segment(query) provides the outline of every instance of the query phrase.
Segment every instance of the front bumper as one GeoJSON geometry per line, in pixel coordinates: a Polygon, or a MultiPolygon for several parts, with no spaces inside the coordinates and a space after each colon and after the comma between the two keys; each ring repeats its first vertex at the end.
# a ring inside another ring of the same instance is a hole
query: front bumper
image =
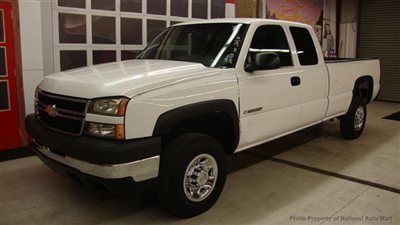
{"type": "Polygon", "coordinates": [[[143,192],[147,190],[155,189],[157,184],[157,179],[153,178],[143,181],[139,182],[135,182],[131,177],[117,178],[113,179],[107,178],[103,178],[84,173],[77,169],[68,166],[52,159],[43,154],[35,149],[33,149],[37,155],[43,162],[45,164],[54,171],[76,182],[84,185],[89,188],[104,192],[115,194],[120,194],[127,193],[125,194],[139,193],[143,192]]]}
{"type": "Polygon", "coordinates": [[[90,177],[106,181],[126,180],[124,182],[131,180],[133,183],[141,183],[145,181],[155,179],[158,175],[161,147],[161,140],[158,138],[152,138],[120,142],[111,140],[104,140],[96,138],[84,136],[76,137],[63,134],[52,130],[40,123],[34,114],[26,117],[26,125],[28,133],[32,136],[32,147],[35,152],[43,162],[57,172],[74,178],[81,177],[85,178],[90,177]],[[74,173],[73,177],[69,176],[74,173]]]}
{"type": "Polygon", "coordinates": [[[50,159],[58,162],[65,165],[76,169],[83,173],[107,179],[113,179],[131,177],[134,181],[138,182],[157,177],[158,173],[160,156],[155,156],[136,161],[125,163],[120,164],[100,165],[87,162],[67,156],[62,156],[52,152],[47,146],[41,145],[34,140],[31,147],[32,147],[36,153],[39,153],[44,156],[50,159]]]}

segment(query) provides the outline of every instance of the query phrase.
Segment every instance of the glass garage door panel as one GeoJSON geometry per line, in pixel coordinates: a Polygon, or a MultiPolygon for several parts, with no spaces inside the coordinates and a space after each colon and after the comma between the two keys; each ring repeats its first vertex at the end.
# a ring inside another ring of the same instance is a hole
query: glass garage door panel
{"type": "Polygon", "coordinates": [[[147,20],[147,42],[149,42],[153,40],[158,35],[166,28],[166,21],[156,20],[147,20]]]}
{"type": "Polygon", "coordinates": [[[58,5],[64,7],[82,8],[85,8],[85,0],[72,0],[74,1],[68,0],[58,0],[58,5]]]}
{"type": "Polygon", "coordinates": [[[93,63],[94,65],[99,64],[111,62],[115,62],[116,60],[116,51],[108,50],[94,50],[93,53],[93,63]]]}
{"type": "Polygon", "coordinates": [[[166,0],[147,0],[147,13],[149,14],[166,15],[166,0]]]}
{"type": "Polygon", "coordinates": [[[122,50],[121,53],[121,60],[126,60],[135,59],[137,55],[138,55],[140,51],[130,50],[122,50]]]}
{"type": "Polygon", "coordinates": [[[59,16],[59,43],[86,43],[86,16],[84,15],[78,14],[60,13],[59,16]]]}
{"type": "Polygon", "coordinates": [[[171,16],[188,17],[188,0],[171,0],[171,16]]]}
{"type": "Polygon", "coordinates": [[[63,71],[80,67],[87,66],[87,56],[86,51],[76,50],[61,50],[60,53],[60,67],[61,71],[63,71]]]}
{"type": "Polygon", "coordinates": [[[120,5],[122,13],[123,12],[136,12],[138,13],[142,12],[142,0],[121,0],[120,5]]]}
{"type": "Polygon", "coordinates": [[[192,16],[193,18],[197,18],[206,19],[207,17],[207,5],[208,1],[206,0],[193,0],[192,3],[192,16]]]}
{"type": "Polygon", "coordinates": [[[115,0],[91,0],[91,5],[92,9],[100,10],[104,10],[115,11],[115,0]]]}
{"type": "Polygon", "coordinates": [[[211,3],[211,18],[225,18],[225,0],[212,0],[211,3]]]}
{"type": "Polygon", "coordinates": [[[142,21],[141,19],[129,18],[121,18],[121,44],[134,44],[141,45],[142,43],[142,21]]]}
{"type": "Polygon", "coordinates": [[[115,17],[97,16],[92,16],[92,40],[94,44],[115,44],[116,36],[115,21],[115,17]]]}

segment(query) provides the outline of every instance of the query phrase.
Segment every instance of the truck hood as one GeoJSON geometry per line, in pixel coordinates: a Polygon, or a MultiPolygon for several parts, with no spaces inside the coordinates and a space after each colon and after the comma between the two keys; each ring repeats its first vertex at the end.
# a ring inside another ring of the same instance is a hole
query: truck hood
{"type": "Polygon", "coordinates": [[[52,75],[46,76],[39,85],[39,88],[45,91],[57,94],[90,99],[94,98],[112,96],[125,96],[129,97],[149,91],[174,84],[194,79],[198,79],[218,73],[219,69],[206,67],[199,63],[164,60],[133,60],[129,61],[118,62],[86,67],[57,73],[52,75]]]}

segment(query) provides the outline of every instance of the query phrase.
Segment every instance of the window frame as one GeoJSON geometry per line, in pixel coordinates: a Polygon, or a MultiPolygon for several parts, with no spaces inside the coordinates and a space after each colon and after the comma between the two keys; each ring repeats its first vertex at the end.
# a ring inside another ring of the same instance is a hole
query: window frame
{"type": "MultiPolygon", "coordinates": [[[[269,26],[276,26],[281,27],[282,30],[286,38],[286,40],[289,50],[289,54],[291,58],[291,62],[292,62],[290,66],[281,66],[280,68],[274,69],[270,69],[271,71],[276,70],[283,69],[287,69],[294,68],[296,63],[295,58],[293,53],[294,51],[295,46],[292,45],[291,40],[292,42],[290,33],[288,33],[287,26],[281,25],[283,24],[273,23],[264,23],[266,24],[261,24],[256,27],[249,41],[249,46],[247,50],[246,55],[244,62],[244,64],[246,64],[248,55],[249,55],[251,47],[252,42],[255,35],[257,31],[260,27],[269,26]]],[[[262,70],[260,71],[264,71],[266,70],[262,70]]]]}
{"type": "Polygon", "coordinates": [[[300,26],[290,25],[288,27],[288,31],[290,35],[291,40],[293,43],[293,52],[296,58],[298,66],[301,67],[303,67],[316,66],[321,64],[320,54],[319,56],[318,51],[319,51],[315,43],[314,37],[310,31],[310,29],[304,26],[300,26]],[[298,28],[306,30],[310,36],[315,50],[317,61],[317,63],[316,64],[312,64],[306,65],[301,64],[297,49],[295,40],[290,29],[291,28],[298,28]]]}

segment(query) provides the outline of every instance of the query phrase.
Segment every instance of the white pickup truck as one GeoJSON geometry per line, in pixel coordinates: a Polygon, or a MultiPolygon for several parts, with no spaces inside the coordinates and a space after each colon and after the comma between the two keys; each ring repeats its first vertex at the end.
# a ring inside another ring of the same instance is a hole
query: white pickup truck
{"type": "Polygon", "coordinates": [[[261,19],[216,19],[203,21],[183,23],[169,27],[150,43],[135,60],[98,65],[61,72],[45,77],[38,87],[35,96],[35,114],[28,115],[26,119],[27,132],[32,136],[32,147],[42,161],[54,170],[76,181],[97,189],[115,193],[152,188],[157,188],[161,206],[180,217],[191,217],[206,211],[215,203],[222,191],[227,173],[226,156],[272,140],[333,118],[339,118],[342,137],[353,140],[361,135],[366,121],[366,105],[377,96],[380,86],[380,67],[378,59],[347,59],[324,61],[318,40],[310,26],[291,22],[261,19]]]}

